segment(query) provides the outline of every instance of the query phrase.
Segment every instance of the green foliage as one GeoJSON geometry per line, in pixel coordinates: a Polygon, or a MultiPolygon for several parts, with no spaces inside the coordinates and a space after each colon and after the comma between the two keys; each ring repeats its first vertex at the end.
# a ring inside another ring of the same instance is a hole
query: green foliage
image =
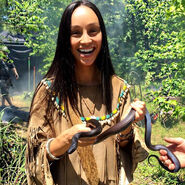
{"type": "Polygon", "coordinates": [[[59,0],[54,1],[44,0],[39,1],[37,0],[31,1],[33,0],[22,1],[24,0],[10,0],[3,3],[1,8],[2,12],[0,19],[2,21],[3,25],[2,29],[7,30],[13,34],[20,34],[24,36],[26,40],[25,45],[33,48],[32,54],[40,57],[42,61],[40,67],[40,72],[44,74],[48,69],[53,58],[56,45],[56,40],[58,29],[59,22],[62,13],[64,9],[72,0],[59,1],[59,0]]]}
{"type": "Polygon", "coordinates": [[[20,34],[24,36],[26,40],[26,41],[25,45],[33,48],[33,54],[37,53],[40,49],[40,45],[43,41],[43,32],[47,30],[47,26],[44,23],[48,17],[42,16],[44,10],[40,7],[40,3],[38,1],[34,1],[28,0],[29,1],[17,0],[10,0],[12,1],[8,1],[7,12],[7,17],[4,21],[6,25],[6,29],[7,29],[13,34],[20,34]]]}
{"type": "Polygon", "coordinates": [[[133,68],[140,73],[141,79],[145,79],[146,88],[149,88],[156,83],[160,84],[160,89],[155,92],[155,103],[167,112],[173,110],[172,116],[177,117],[184,120],[185,115],[184,108],[184,101],[185,91],[184,87],[185,71],[185,35],[184,31],[185,25],[185,16],[183,10],[183,1],[165,1],[139,0],[134,1],[130,0],[128,1],[124,1],[127,17],[125,22],[127,26],[127,30],[126,34],[123,34],[123,40],[125,40],[127,44],[127,48],[134,52],[130,52],[130,56],[128,56],[126,62],[130,61],[129,69],[133,68]],[[180,100],[174,104],[174,101],[165,101],[166,96],[177,97],[175,98],[180,100]]]}
{"type": "Polygon", "coordinates": [[[25,148],[26,148],[25,144],[25,140],[18,135],[15,131],[15,128],[13,127],[13,123],[8,123],[2,122],[2,117],[4,113],[2,110],[0,113],[0,141],[1,139],[0,146],[0,152],[1,160],[0,164],[1,184],[26,184],[25,163],[25,157],[24,159],[25,153],[25,148]]]}
{"type": "Polygon", "coordinates": [[[4,24],[4,20],[3,19],[5,18],[3,18],[7,13],[7,7],[6,9],[7,5],[7,0],[0,0],[0,6],[1,4],[0,9],[0,32],[3,31],[4,24]]]}
{"type": "MultiPolygon", "coordinates": [[[[181,171],[177,172],[179,173],[169,173],[169,172],[164,170],[159,164],[158,161],[154,160],[151,159],[152,166],[146,161],[148,160],[146,160],[140,164],[139,165],[137,171],[139,172],[136,172],[143,175],[139,177],[143,179],[142,180],[140,179],[140,184],[146,185],[151,183],[152,181],[152,184],[169,184],[173,185],[178,184],[183,184],[184,180],[185,180],[183,176],[181,176],[181,174],[185,174],[181,171]]],[[[154,153],[149,153],[152,154],[154,153]]]]}
{"type": "Polygon", "coordinates": [[[172,112],[170,116],[180,120],[181,119],[185,121],[185,106],[184,102],[185,98],[185,80],[183,76],[184,70],[184,65],[185,64],[172,62],[171,64],[167,65],[168,64],[163,64],[161,70],[157,78],[161,80],[160,88],[158,90],[150,91],[151,94],[154,98],[153,102],[155,105],[161,107],[159,108],[165,112],[173,111],[172,112]],[[169,99],[169,100],[166,99],[170,98],[169,99]]]}

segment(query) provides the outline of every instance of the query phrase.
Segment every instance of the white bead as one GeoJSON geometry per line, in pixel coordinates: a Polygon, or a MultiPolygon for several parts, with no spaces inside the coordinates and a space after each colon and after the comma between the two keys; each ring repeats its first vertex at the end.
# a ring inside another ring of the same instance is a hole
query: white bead
{"type": "Polygon", "coordinates": [[[107,121],[109,125],[111,122],[110,120],[107,121]]]}

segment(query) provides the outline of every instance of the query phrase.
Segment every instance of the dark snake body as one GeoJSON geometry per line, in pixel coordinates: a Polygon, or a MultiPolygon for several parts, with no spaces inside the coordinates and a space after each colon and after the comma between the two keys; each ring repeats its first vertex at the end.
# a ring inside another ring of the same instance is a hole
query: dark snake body
{"type": "MultiPolygon", "coordinates": [[[[135,111],[136,110],[132,109],[131,110],[125,118],[121,121],[113,126],[102,133],[101,134],[102,129],[101,125],[97,120],[93,119],[89,120],[88,122],[93,124],[96,128],[93,129],[89,132],[81,132],[74,135],[72,139],[72,144],[69,149],[68,152],[68,154],[70,154],[75,151],[78,145],[78,139],[82,137],[88,137],[97,136],[95,143],[96,144],[102,141],[111,136],[119,133],[123,131],[128,127],[132,124],[131,123],[135,120],[135,111]]],[[[155,157],[158,161],[161,166],[166,170],[170,172],[178,172],[180,168],[180,163],[176,156],[166,147],[162,145],[152,145],[151,142],[151,120],[150,115],[148,111],[146,111],[145,120],[145,141],[146,145],[150,150],[154,151],[158,151],[162,149],[167,151],[167,154],[168,156],[175,165],[175,169],[173,170],[168,169],[159,159],[158,156],[154,155],[150,155],[148,159],[149,164],[151,162],[149,161],[151,157],[155,157]]]]}
{"type": "Polygon", "coordinates": [[[90,123],[94,125],[96,127],[94,128],[89,132],[80,132],[76,134],[72,137],[72,143],[69,149],[68,150],[68,154],[70,154],[74,152],[77,148],[78,144],[78,140],[83,137],[91,137],[96,136],[102,132],[102,128],[99,122],[95,119],[91,119],[86,123],[90,123]]]}
{"type": "Polygon", "coordinates": [[[146,145],[150,150],[154,151],[158,151],[162,149],[162,150],[166,150],[168,156],[175,165],[175,169],[173,170],[171,170],[166,166],[159,160],[158,156],[154,155],[150,155],[148,158],[148,162],[150,163],[150,159],[151,157],[155,157],[158,161],[161,166],[166,170],[173,173],[176,172],[178,172],[180,169],[180,163],[176,156],[165,146],[163,145],[152,145],[151,142],[151,119],[150,115],[148,111],[146,111],[145,120],[145,141],[146,145]]]}

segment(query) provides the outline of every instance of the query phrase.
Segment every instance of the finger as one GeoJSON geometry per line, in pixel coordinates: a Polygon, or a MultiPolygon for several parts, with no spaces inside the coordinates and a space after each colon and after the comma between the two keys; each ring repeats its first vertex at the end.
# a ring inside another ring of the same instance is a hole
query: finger
{"type": "Polygon", "coordinates": [[[164,162],[169,159],[168,158],[167,156],[166,156],[160,156],[159,159],[164,162]]]}
{"type": "Polygon", "coordinates": [[[137,111],[140,111],[145,112],[146,110],[146,106],[144,102],[136,101],[137,102],[132,102],[131,105],[131,107],[137,111]]]}
{"type": "Polygon", "coordinates": [[[81,132],[90,132],[91,130],[91,128],[89,127],[84,127],[86,128],[82,128],[78,131],[81,132]]]}
{"type": "Polygon", "coordinates": [[[75,135],[76,133],[83,132],[87,132],[91,131],[91,128],[87,127],[83,124],[78,124],[76,125],[72,127],[71,127],[70,131],[71,135],[75,135]]]}
{"type": "Polygon", "coordinates": [[[173,144],[177,144],[178,145],[182,143],[183,141],[183,139],[179,137],[180,138],[169,138],[165,137],[164,140],[169,143],[173,144]]]}
{"type": "Polygon", "coordinates": [[[172,162],[170,159],[169,159],[167,160],[163,163],[167,166],[168,166],[173,163],[172,162]]]}
{"type": "Polygon", "coordinates": [[[138,121],[140,121],[144,119],[144,115],[140,114],[139,115],[137,111],[135,114],[135,119],[136,123],[138,121]]]}
{"type": "Polygon", "coordinates": [[[158,152],[162,155],[167,155],[167,151],[165,150],[161,150],[158,152]]]}
{"type": "Polygon", "coordinates": [[[146,108],[142,105],[139,103],[132,103],[131,106],[135,111],[136,109],[135,118],[136,121],[141,120],[143,119],[146,111],[146,108]]]}
{"type": "Polygon", "coordinates": [[[145,105],[145,102],[143,101],[138,100],[140,99],[134,99],[133,103],[138,103],[142,105],[145,105]]]}
{"type": "Polygon", "coordinates": [[[167,145],[167,147],[170,151],[175,152],[177,149],[178,145],[176,144],[169,144],[171,145],[167,145]]]}
{"type": "Polygon", "coordinates": [[[175,169],[175,165],[173,163],[168,166],[168,167],[170,170],[174,170],[175,169]]]}
{"type": "Polygon", "coordinates": [[[142,106],[135,104],[137,103],[132,103],[131,106],[138,114],[139,115],[144,115],[145,111],[145,110],[142,106]]]}
{"type": "Polygon", "coordinates": [[[138,106],[145,107],[146,106],[145,102],[141,101],[135,101],[131,103],[138,106]]]}

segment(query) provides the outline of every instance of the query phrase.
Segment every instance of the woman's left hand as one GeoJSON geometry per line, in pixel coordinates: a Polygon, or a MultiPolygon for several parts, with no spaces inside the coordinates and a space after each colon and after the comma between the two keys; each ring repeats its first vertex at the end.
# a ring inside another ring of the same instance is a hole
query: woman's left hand
{"type": "Polygon", "coordinates": [[[141,101],[137,99],[135,99],[134,102],[131,103],[131,107],[136,110],[135,117],[135,122],[143,120],[146,113],[146,106],[145,102],[141,101]]]}

